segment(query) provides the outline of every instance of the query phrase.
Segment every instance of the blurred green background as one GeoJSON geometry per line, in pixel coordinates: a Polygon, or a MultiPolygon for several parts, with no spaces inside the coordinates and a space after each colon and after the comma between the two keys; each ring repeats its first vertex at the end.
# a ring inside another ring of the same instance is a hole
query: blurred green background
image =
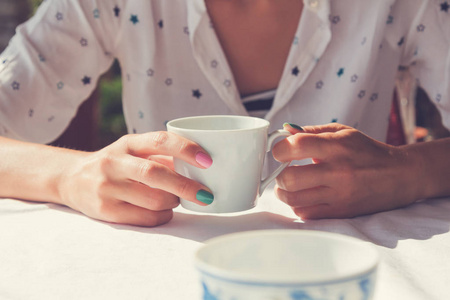
{"type": "Polygon", "coordinates": [[[120,72],[117,61],[116,61],[112,69],[104,77],[103,75],[99,83],[100,96],[99,99],[99,108],[100,112],[99,121],[99,141],[100,147],[106,146],[116,140],[121,136],[127,133],[127,129],[123,115],[122,102],[122,84],[120,72]]]}

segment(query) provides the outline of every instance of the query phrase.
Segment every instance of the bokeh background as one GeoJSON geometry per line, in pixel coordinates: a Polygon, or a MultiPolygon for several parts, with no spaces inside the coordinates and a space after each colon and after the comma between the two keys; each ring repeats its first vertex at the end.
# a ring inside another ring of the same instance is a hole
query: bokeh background
{"type": "MultiPolygon", "coordinates": [[[[91,151],[99,149],[113,142],[126,133],[126,128],[123,116],[121,98],[122,84],[119,64],[115,62],[110,70],[102,76],[96,89],[87,101],[79,108],[79,112],[65,133],[52,144],[75,149],[91,151]]],[[[396,145],[407,143],[431,140],[450,136],[450,132],[442,126],[441,118],[437,110],[430,102],[424,91],[419,89],[408,95],[398,95],[394,98],[391,116],[391,124],[388,136],[389,143],[396,145]],[[403,111],[403,121],[401,116],[403,111]],[[405,132],[407,137],[403,136],[405,132]]],[[[42,0],[0,0],[0,53],[7,46],[8,42],[13,35],[17,26],[31,17],[42,0]]]]}

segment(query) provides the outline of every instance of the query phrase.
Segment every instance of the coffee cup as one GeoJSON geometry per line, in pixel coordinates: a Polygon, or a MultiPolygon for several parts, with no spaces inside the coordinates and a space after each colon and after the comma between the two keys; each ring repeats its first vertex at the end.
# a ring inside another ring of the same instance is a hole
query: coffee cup
{"type": "Polygon", "coordinates": [[[261,179],[263,171],[266,153],[271,151],[274,141],[279,137],[285,137],[291,135],[287,130],[277,130],[269,134],[268,132],[270,123],[266,120],[260,118],[244,116],[218,115],[181,118],[167,122],[167,130],[195,142],[208,152],[214,163],[207,169],[200,169],[189,164],[180,159],[174,158],[175,171],[204,185],[209,188],[214,196],[214,200],[209,206],[201,206],[184,199],[180,200],[182,206],[189,210],[208,213],[226,213],[244,211],[255,207],[258,198],[271,181],[282,172],[284,168],[288,166],[289,162],[280,164],[278,168],[264,179],[261,179]]]}
{"type": "Polygon", "coordinates": [[[288,300],[305,299],[336,300],[340,299],[353,300],[371,300],[374,294],[379,256],[373,245],[349,236],[334,233],[304,230],[259,230],[229,234],[208,240],[195,254],[195,266],[199,272],[200,286],[203,292],[202,299],[229,300],[288,300]]]}

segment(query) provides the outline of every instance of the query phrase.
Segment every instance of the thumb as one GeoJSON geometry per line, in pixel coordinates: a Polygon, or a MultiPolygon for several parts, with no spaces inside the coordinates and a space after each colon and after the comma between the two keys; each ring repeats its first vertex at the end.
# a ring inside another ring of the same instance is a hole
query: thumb
{"type": "Polygon", "coordinates": [[[346,129],[351,129],[351,127],[337,123],[331,123],[322,125],[304,126],[301,127],[295,124],[291,123],[287,123],[283,124],[283,126],[285,130],[287,130],[293,134],[301,132],[304,133],[318,134],[323,133],[331,133],[340,131],[346,129]]]}
{"type": "Polygon", "coordinates": [[[288,131],[292,134],[295,134],[300,132],[304,132],[304,131],[303,127],[300,126],[293,123],[284,123],[282,128],[288,131]]]}

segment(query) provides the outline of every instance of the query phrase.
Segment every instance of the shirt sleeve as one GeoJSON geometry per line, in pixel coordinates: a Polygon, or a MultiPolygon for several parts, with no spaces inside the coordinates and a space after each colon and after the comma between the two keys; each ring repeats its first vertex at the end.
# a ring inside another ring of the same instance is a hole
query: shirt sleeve
{"type": "Polygon", "coordinates": [[[450,129],[450,1],[429,0],[422,2],[422,6],[410,29],[407,41],[405,65],[408,65],[410,70],[420,86],[426,91],[430,99],[436,106],[440,112],[442,117],[443,125],[450,129]]]}
{"type": "Polygon", "coordinates": [[[0,56],[0,135],[16,139],[48,144],[62,133],[76,113],[79,106],[93,91],[100,75],[110,67],[114,59],[115,41],[120,25],[119,15],[120,11],[117,1],[97,0],[45,0],[31,19],[17,28],[16,33],[5,50],[0,56]]]}

